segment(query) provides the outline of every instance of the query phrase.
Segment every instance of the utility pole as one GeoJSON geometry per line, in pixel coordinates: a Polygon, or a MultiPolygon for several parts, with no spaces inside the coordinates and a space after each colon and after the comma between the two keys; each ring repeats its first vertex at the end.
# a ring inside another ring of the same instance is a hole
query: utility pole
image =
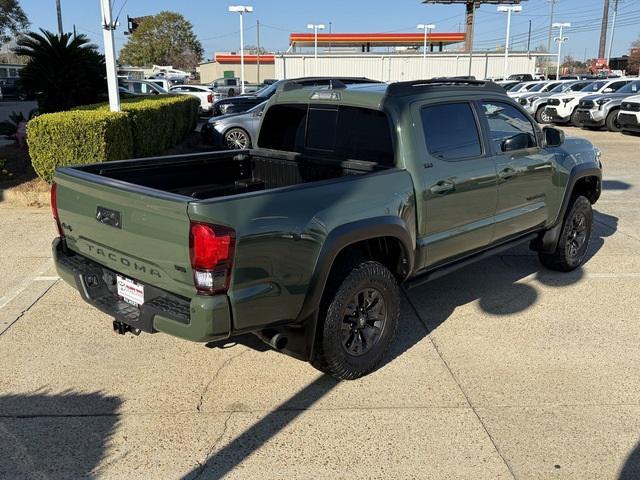
{"type": "Polygon", "coordinates": [[[56,0],[57,19],[58,27],[58,32],[61,37],[63,33],[62,15],[61,10],[61,0],[56,0]]]}
{"type": "Polygon", "coordinates": [[[529,21],[528,35],[527,46],[527,50],[528,56],[530,56],[530,52],[531,36],[532,21],[530,19],[529,21]]]}
{"type": "Polygon", "coordinates": [[[480,6],[474,2],[470,4],[467,2],[466,17],[465,49],[469,54],[468,76],[472,76],[473,49],[473,39],[475,23],[475,13],[474,9],[480,6]]]}
{"type": "Polygon", "coordinates": [[[112,18],[111,0],[100,0],[101,8],[103,36],[105,60],[106,68],[110,110],[114,112],[120,111],[120,102],[118,89],[114,37],[113,33],[116,27],[115,23],[112,18]]]}
{"type": "Polygon", "coordinates": [[[261,53],[260,44],[260,24],[258,19],[256,23],[257,31],[257,83],[260,84],[260,57],[261,53]]]}
{"type": "Polygon", "coordinates": [[[604,0],[604,8],[601,27],[601,32],[600,37],[598,58],[605,58],[605,51],[607,34],[608,26],[609,2],[609,0],[604,0]]]}
{"type": "Polygon", "coordinates": [[[553,23],[554,12],[556,0],[547,0],[550,1],[551,6],[550,13],[549,30],[548,39],[548,44],[547,51],[550,52],[551,50],[552,35],[553,23]]]}
{"type": "Polygon", "coordinates": [[[611,57],[615,31],[619,0],[614,0],[613,15],[612,22],[611,33],[608,50],[607,55],[607,68],[609,65],[610,59],[611,57]]]}

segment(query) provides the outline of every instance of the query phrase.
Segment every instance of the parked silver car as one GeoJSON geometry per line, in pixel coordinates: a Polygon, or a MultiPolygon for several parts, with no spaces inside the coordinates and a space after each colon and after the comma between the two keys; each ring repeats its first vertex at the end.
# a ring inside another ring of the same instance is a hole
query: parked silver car
{"type": "Polygon", "coordinates": [[[265,101],[244,112],[219,116],[211,118],[208,122],[204,124],[201,130],[201,134],[203,143],[226,149],[238,149],[238,150],[250,148],[256,143],[260,120],[267,101],[265,101]]]}
{"type": "Polygon", "coordinates": [[[578,120],[584,127],[597,128],[606,127],[609,131],[616,132],[622,131],[622,126],[618,121],[618,115],[622,102],[627,98],[640,93],[640,80],[636,80],[626,85],[619,90],[613,93],[606,93],[587,96],[581,99],[578,105],[578,120]]]}

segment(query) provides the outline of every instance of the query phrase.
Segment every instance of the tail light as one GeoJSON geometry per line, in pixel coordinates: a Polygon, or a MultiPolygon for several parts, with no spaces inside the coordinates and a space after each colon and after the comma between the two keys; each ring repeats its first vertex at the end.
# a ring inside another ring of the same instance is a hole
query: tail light
{"type": "Polygon", "coordinates": [[[213,103],[213,94],[208,94],[207,98],[207,102],[209,103],[213,103]]]}
{"type": "Polygon", "coordinates": [[[235,246],[235,230],[222,226],[200,223],[190,223],[190,255],[196,289],[201,293],[209,295],[228,291],[230,281],[232,264],[235,246]]]}
{"type": "Polygon", "coordinates": [[[64,237],[64,233],[59,219],[57,204],[57,185],[54,181],[51,186],[51,202],[52,214],[56,224],[58,232],[60,237],[64,237]]]}

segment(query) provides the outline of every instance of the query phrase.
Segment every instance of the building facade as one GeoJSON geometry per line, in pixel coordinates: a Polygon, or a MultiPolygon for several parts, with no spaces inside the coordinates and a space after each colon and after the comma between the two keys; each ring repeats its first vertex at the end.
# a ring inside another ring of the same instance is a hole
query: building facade
{"type": "MultiPolygon", "coordinates": [[[[200,83],[209,83],[221,77],[241,77],[241,68],[240,55],[234,52],[229,53],[216,53],[214,59],[210,61],[201,63],[196,69],[200,76],[200,83]]],[[[275,79],[275,58],[274,54],[268,54],[254,55],[244,54],[245,70],[245,80],[250,83],[261,83],[266,79],[275,79]]]]}
{"type": "MultiPolygon", "coordinates": [[[[504,72],[504,53],[474,52],[472,56],[464,53],[439,53],[427,54],[426,59],[420,54],[399,54],[395,53],[383,54],[366,53],[362,54],[338,53],[322,53],[315,59],[313,54],[283,54],[275,56],[275,78],[281,79],[308,76],[342,76],[365,77],[380,81],[391,82],[441,77],[464,76],[471,75],[479,79],[502,77],[504,72]]],[[[543,54],[514,53],[509,55],[508,74],[536,74],[536,63],[538,56],[543,54]]]]}

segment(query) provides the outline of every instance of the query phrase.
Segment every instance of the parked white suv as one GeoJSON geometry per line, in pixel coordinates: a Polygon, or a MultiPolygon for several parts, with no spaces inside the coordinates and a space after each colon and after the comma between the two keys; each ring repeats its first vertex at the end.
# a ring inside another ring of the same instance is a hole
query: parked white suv
{"type": "Polygon", "coordinates": [[[169,92],[173,94],[190,95],[197,96],[200,100],[200,113],[209,114],[212,110],[213,103],[217,100],[216,95],[211,89],[205,86],[195,85],[175,85],[169,89],[169,92]]]}
{"type": "Polygon", "coordinates": [[[636,95],[626,98],[622,103],[617,120],[623,131],[640,132],[640,95],[636,95]]]}
{"type": "Polygon", "coordinates": [[[547,99],[547,105],[543,113],[554,123],[570,123],[575,126],[580,126],[577,109],[581,98],[590,95],[601,93],[611,93],[616,92],[634,79],[613,79],[605,80],[597,80],[589,84],[580,91],[571,91],[560,94],[553,95],[547,99]]]}

